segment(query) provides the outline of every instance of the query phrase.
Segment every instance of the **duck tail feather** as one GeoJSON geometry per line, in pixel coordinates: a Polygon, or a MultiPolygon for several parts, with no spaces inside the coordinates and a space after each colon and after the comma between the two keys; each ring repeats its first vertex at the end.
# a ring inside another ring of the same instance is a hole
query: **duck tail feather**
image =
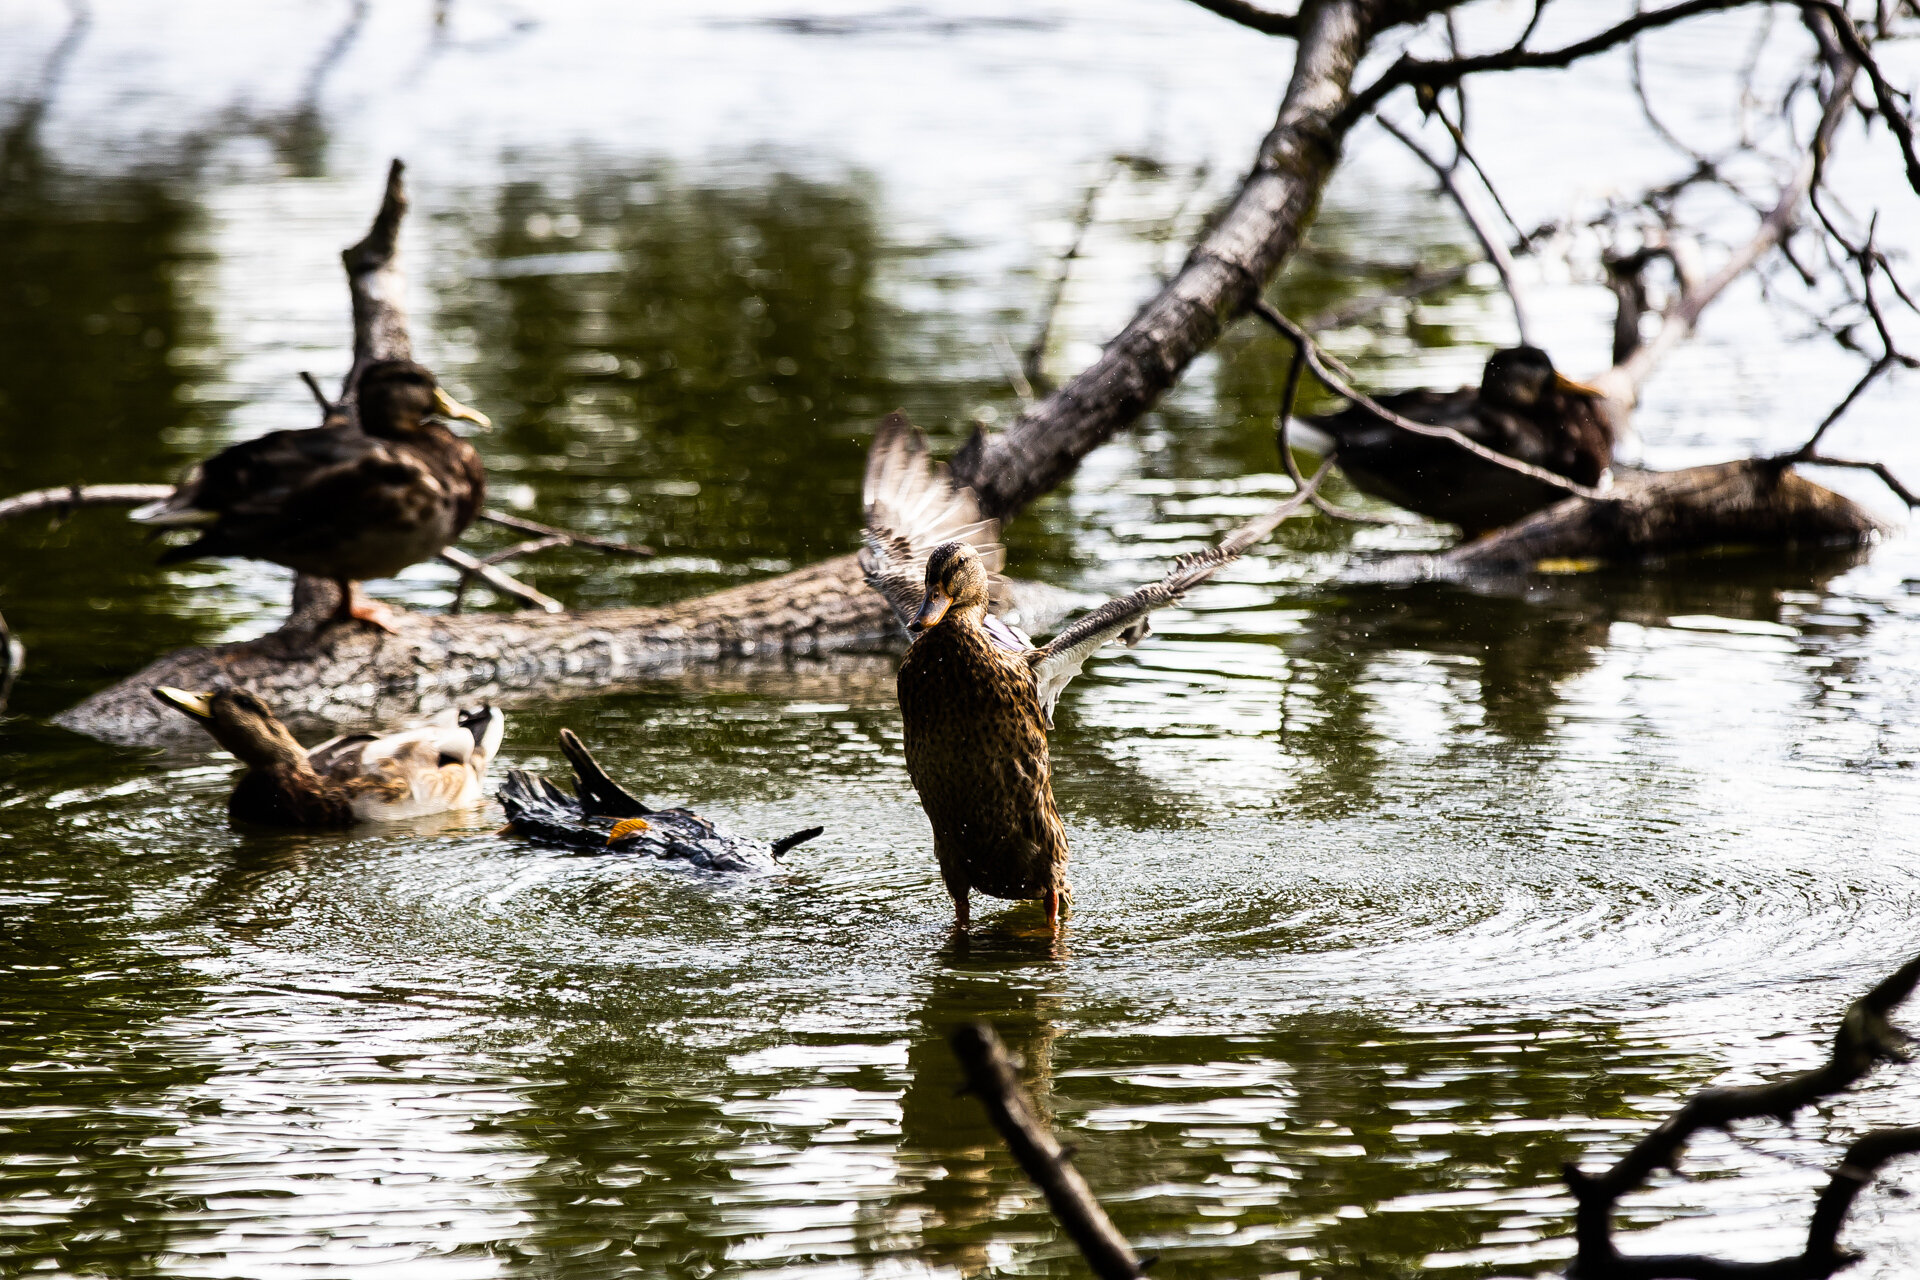
{"type": "Polygon", "coordinates": [[[647,816],[655,812],[624,789],[607,775],[581,741],[571,730],[563,728],[560,732],[560,745],[575,773],[575,787],[583,806],[591,814],[619,818],[647,816]]]}
{"type": "Polygon", "coordinates": [[[776,859],[782,856],[789,850],[822,834],[825,827],[815,826],[794,833],[771,842],[771,853],[776,859]]]}

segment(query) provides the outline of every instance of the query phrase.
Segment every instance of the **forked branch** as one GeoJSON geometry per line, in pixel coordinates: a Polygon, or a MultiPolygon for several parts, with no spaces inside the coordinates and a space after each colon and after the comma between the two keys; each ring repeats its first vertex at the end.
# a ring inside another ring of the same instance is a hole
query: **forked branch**
{"type": "Polygon", "coordinates": [[[1612,1214],[1617,1201],[1661,1168],[1676,1168],[1686,1143],[1702,1129],[1727,1129],[1736,1121],[1761,1118],[1786,1120],[1803,1108],[1846,1091],[1884,1060],[1905,1060],[1910,1037],[1889,1020],[1920,981],[1920,956],[1914,957],[1848,1008],[1836,1033],[1828,1062],[1773,1084],[1706,1088],[1640,1141],[1603,1174],[1587,1175],[1569,1163],[1563,1175],[1576,1200],[1577,1275],[1583,1280],[1679,1280],[1684,1277],[1765,1276],[1781,1280],[1820,1280],[1853,1260],[1836,1246],[1837,1234],[1855,1194],[1889,1158],[1920,1149],[1920,1129],[1882,1130],[1855,1143],[1833,1175],[1813,1218],[1806,1248],[1800,1256],[1762,1264],[1733,1264],[1702,1256],[1630,1257],[1620,1255],[1612,1240],[1612,1214]]]}

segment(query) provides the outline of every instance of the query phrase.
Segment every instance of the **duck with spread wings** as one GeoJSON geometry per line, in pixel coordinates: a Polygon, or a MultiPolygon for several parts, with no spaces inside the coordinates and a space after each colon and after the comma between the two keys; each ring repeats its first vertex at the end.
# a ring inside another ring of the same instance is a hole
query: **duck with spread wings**
{"type": "Polygon", "coordinates": [[[1177,600],[1264,537],[1307,499],[1305,492],[1239,528],[1210,550],[1178,558],[1167,576],[1086,614],[1039,647],[990,612],[992,577],[1003,559],[995,522],[983,519],[971,490],[955,486],[943,468],[932,465],[924,437],[896,413],[883,422],[870,453],[865,485],[866,527],[861,563],[868,582],[886,598],[912,639],[897,676],[908,770],[933,830],[935,854],[961,930],[968,927],[970,890],[1006,899],[1042,899],[1050,929],[1056,929],[1068,899],[1066,834],[1053,796],[1047,733],[1060,694],[1095,650],[1115,640],[1131,645],[1148,633],[1148,614],[1177,600]]]}

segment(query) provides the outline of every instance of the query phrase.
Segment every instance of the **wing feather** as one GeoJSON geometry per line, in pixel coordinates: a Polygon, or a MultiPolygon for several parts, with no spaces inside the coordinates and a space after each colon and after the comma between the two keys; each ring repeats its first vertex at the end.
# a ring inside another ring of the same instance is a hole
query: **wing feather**
{"type": "Polygon", "coordinates": [[[1028,660],[1048,727],[1060,695],[1094,651],[1117,639],[1131,647],[1148,634],[1150,612],[1175,602],[1260,541],[1307,502],[1329,467],[1324,463],[1305,486],[1284,502],[1233,530],[1211,549],[1178,557],[1169,572],[1160,580],[1112,600],[1068,625],[1045,645],[1031,651],[1028,660]]]}
{"type": "Polygon", "coordinates": [[[882,420],[870,449],[863,490],[865,516],[864,545],[859,557],[867,582],[888,601],[903,629],[923,603],[926,559],[933,549],[946,542],[966,542],[974,548],[990,573],[997,573],[1004,563],[1004,550],[997,541],[998,522],[983,518],[972,489],[954,486],[946,466],[933,464],[925,437],[897,410],[882,420]]]}

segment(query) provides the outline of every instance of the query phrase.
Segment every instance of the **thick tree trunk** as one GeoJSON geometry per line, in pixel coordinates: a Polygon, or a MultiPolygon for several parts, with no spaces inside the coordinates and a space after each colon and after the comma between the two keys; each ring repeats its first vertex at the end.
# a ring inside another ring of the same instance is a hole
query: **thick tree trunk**
{"type": "MultiPolygon", "coordinates": [[[[312,619],[332,588],[302,579],[295,596],[304,603],[281,629],[260,639],[179,651],[60,714],[56,722],[78,732],[122,742],[146,742],[193,732],[180,717],[163,715],[147,691],[157,683],[196,688],[238,684],[257,691],[290,719],[353,723],[400,719],[458,701],[552,695],[673,672],[689,662],[734,656],[824,652],[869,646],[892,634],[894,624],[884,602],[866,586],[852,556],[842,556],[774,579],[670,606],[545,616],[487,614],[452,617],[402,616],[394,637],[335,627],[315,634],[312,619]]],[[[1306,8],[1294,71],[1279,113],[1237,200],[1180,271],[1093,364],[996,439],[976,438],[953,465],[993,514],[1004,519],[1067,479],[1081,458],[1151,406],[1274,276],[1295,249],[1337,160],[1338,141],[1329,123],[1350,98],[1350,78],[1374,28],[1370,0],[1312,0],[1306,8]]],[[[344,253],[353,303],[356,373],[370,359],[407,352],[408,341],[396,247],[405,199],[396,162],[381,211],[366,239],[344,253]]],[[[1022,611],[1027,625],[1040,626],[1057,598],[1029,588],[1022,611]]],[[[351,401],[352,374],[342,400],[351,401]]]]}
{"type": "Polygon", "coordinates": [[[974,488],[986,513],[1004,519],[1064,481],[1085,455],[1149,409],[1269,284],[1299,244],[1338,158],[1340,140],[1331,123],[1351,97],[1351,76],[1373,33],[1373,6],[1351,0],[1304,4],[1296,64],[1276,122],[1263,142],[1252,171],[1226,214],[1189,256],[1181,270],[1083,372],[1028,411],[1000,436],[977,435],[951,462],[957,480],[974,488]]]}

